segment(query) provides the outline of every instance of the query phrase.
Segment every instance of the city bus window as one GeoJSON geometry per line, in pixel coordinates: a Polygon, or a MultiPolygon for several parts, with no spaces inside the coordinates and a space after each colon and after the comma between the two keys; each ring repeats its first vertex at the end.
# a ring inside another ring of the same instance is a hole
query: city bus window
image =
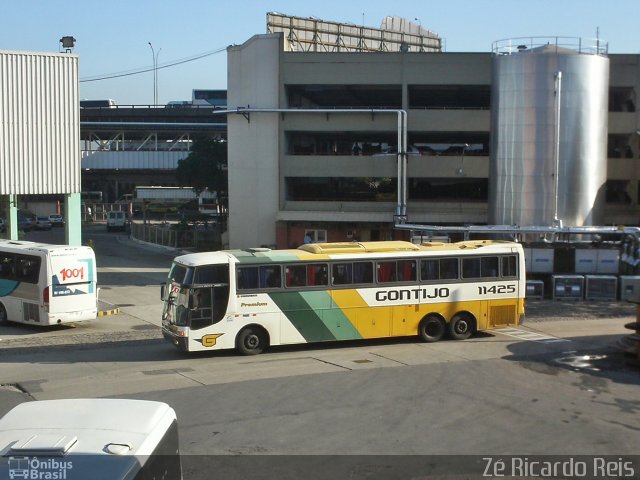
{"type": "Polygon", "coordinates": [[[398,260],[397,265],[397,273],[399,281],[416,281],[416,262],[413,260],[398,260]]]}
{"type": "Polygon", "coordinates": [[[365,283],[373,283],[373,262],[354,262],[353,266],[354,270],[354,283],[360,284],[365,283]]]}
{"type": "Polygon", "coordinates": [[[306,286],[306,265],[288,265],[285,270],[286,276],[286,287],[295,287],[306,286]]]}
{"type": "Polygon", "coordinates": [[[258,289],[258,267],[237,267],[237,290],[254,289],[258,289]]]}
{"type": "Polygon", "coordinates": [[[385,283],[392,282],[396,281],[396,261],[387,261],[383,262],[377,262],[377,281],[380,283],[385,283]]]}
{"type": "Polygon", "coordinates": [[[310,286],[326,286],[328,283],[328,266],[325,264],[309,264],[307,267],[307,284],[310,286]]]}
{"type": "Polygon", "coordinates": [[[0,254],[0,278],[7,279],[13,279],[15,276],[15,256],[12,254],[0,254]]]}
{"type": "Polygon", "coordinates": [[[207,265],[199,267],[195,268],[194,280],[193,284],[212,284],[229,283],[228,265],[207,265]]]}
{"type": "Polygon", "coordinates": [[[38,283],[40,264],[40,259],[36,257],[18,256],[16,264],[16,276],[18,280],[28,283],[38,283]]]}
{"type": "Polygon", "coordinates": [[[509,256],[502,257],[502,277],[517,277],[517,258],[514,254],[509,256]]]}
{"type": "Polygon", "coordinates": [[[497,278],[499,275],[499,264],[498,257],[481,257],[481,273],[482,277],[489,278],[497,278]]]}
{"type": "Polygon", "coordinates": [[[332,265],[332,283],[335,285],[344,285],[353,283],[352,267],[352,263],[337,263],[332,265]]]}
{"type": "Polygon", "coordinates": [[[188,269],[181,265],[173,264],[169,273],[168,277],[170,281],[183,284],[190,283],[187,281],[188,277],[188,269]]]}
{"type": "Polygon", "coordinates": [[[439,260],[435,259],[431,259],[427,260],[421,260],[421,279],[424,281],[431,281],[439,279],[439,260]]]}
{"type": "Polygon", "coordinates": [[[281,267],[278,265],[270,265],[266,266],[260,266],[260,288],[281,288],[281,267]]]}
{"type": "Polygon", "coordinates": [[[462,263],[462,278],[479,278],[481,275],[480,263],[480,258],[463,258],[462,263]]]}
{"type": "Polygon", "coordinates": [[[459,275],[458,258],[444,258],[439,260],[439,268],[440,279],[458,279],[459,275]]]}

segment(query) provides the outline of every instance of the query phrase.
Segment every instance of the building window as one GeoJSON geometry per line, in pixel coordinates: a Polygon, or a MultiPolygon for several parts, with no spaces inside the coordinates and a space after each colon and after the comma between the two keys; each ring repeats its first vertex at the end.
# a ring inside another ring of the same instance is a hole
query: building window
{"type": "Polygon", "coordinates": [[[632,204],[632,199],[628,193],[629,181],[627,180],[607,180],[605,186],[606,195],[605,193],[606,203],[612,204],[627,205],[632,204]]]}
{"type": "Polygon", "coordinates": [[[337,201],[370,202],[374,201],[387,202],[393,202],[396,198],[397,179],[391,177],[381,178],[326,177],[285,177],[286,199],[290,201],[337,201]]]}
{"type": "Polygon", "coordinates": [[[327,230],[323,229],[306,229],[303,243],[307,244],[308,243],[325,243],[327,240],[327,230]]]}

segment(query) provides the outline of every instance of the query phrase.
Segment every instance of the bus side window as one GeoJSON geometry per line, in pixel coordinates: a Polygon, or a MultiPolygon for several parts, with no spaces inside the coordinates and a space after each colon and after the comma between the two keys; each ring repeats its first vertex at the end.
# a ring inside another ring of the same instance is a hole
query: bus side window
{"type": "Polygon", "coordinates": [[[351,263],[337,263],[332,265],[332,283],[335,285],[345,285],[353,283],[353,271],[351,263]]]}
{"type": "Polygon", "coordinates": [[[416,281],[416,262],[413,260],[398,260],[397,265],[397,273],[399,281],[416,281]]]}
{"type": "Polygon", "coordinates": [[[421,260],[421,280],[426,281],[431,281],[439,279],[439,260],[435,259],[431,259],[427,260],[421,260]]]}
{"type": "Polygon", "coordinates": [[[444,258],[439,260],[439,267],[440,279],[454,280],[459,278],[459,273],[458,258],[444,258]]]}
{"type": "Polygon", "coordinates": [[[499,264],[498,257],[481,257],[481,273],[482,277],[487,278],[497,278],[499,275],[499,264]]]}
{"type": "Polygon", "coordinates": [[[237,267],[237,290],[254,289],[258,288],[258,267],[237,267]]]}
{"type": "Polygon", "coordinates": [[[385,283],[392,282],[396,281],[396,261],[384,261],[382,262],[377,262],[377,281],[380,283],[385,283]]]}
{"type": "Polygon", "coordinates": [[[481,275],[481,268],[480,270],[481,263],[480,258],[462,258],[462,274],[463,278],[479,278],[481,275]]]}
{"type": "Polygon", "coordinates": [[[39,259],[36,257],[24,257],[18,256],[17,261],[16,275],[18,280],[29,283],[38,283],[40,263],[39,259]]]}
{"type": "Polygon", "coordinates": [[[260,288],[277,288],[281,287],[281,267],[278,265],[270,265],[266,266],[260,266],[260,288]]]}
{"type": "Polygon", "coordinates": [[[328,267],[326,264],[309,264],[307,267],[307,284],[310,286],[326,286],[328,283],[328,273],[327,275],[328,267]]]}
{"type": "Polygon", "coordinates": [[[354,262],[353,266],[354,270],[354,283],[360,284],[365,283],[373,283],[373,262],[354,262]]]}
{"type": "Polygon", "coordinates": [[[502,277],[517,277],[517,257],[513,255],[509,255],[511,256],[506,256],[502,257],[502,277]]]}
{"type": "Polygon", "coordinates": [[[306,265],[288,265],[285,270],[286,274],[286,287],[298,287],[306,285],[306,265]]]}
{"type": "Polygon", "coordinates": [[[0,278],[7,279],[13,279],[15,276],[15,257],[10,254],[0,254],[0,278]]]}

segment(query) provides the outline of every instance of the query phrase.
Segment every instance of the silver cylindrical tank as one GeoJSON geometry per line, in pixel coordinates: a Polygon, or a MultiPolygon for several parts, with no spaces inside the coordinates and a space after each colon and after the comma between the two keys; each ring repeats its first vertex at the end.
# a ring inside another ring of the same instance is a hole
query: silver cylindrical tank
{"type": "Polygon", "coordinates": [[[537,38],[526,41],[502,41],[494,43],[491,113],[491,135],[489,223],[497,225],[533,225],[550,226],[561,222],[565,226],[602,225],[606,183],[609,61],[606,55],[606,43],[599,41],[588,44],[579,39],[560,42],[557,36],[546,43],[537,38]]]}

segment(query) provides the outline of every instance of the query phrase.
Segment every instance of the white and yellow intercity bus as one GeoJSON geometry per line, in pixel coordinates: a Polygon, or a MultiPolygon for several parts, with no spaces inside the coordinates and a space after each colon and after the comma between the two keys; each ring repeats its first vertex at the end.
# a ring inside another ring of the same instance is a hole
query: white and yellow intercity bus
{"type": "Polygon", "coordinates": [[[262,248],[186,254],[175,258],[161,293],[164,304],[162,322],[164,336],[182,351],[229,349],[235,348],[242,354],[259,354],[268,346],[343,340],[367,339],[418,335],[425,342],[435,342],[447,335],[453,339],[466,339],[475,332],[519,323],[524,315],[525,271],[523,250],[520,244],[506,241],[477,240],[454,243],[426,243],[419,245],[401,241],[306,244],[297,249],[273,250],[262,248]]]}
{"type": "Polygon", "coordinates": [[[95,255],[92,248],[85,246],[54,245],[23,241],[0,240],[0,324],[13,322],[44,326],[95,319],[97,315],[97,277],[95,255]]]}

